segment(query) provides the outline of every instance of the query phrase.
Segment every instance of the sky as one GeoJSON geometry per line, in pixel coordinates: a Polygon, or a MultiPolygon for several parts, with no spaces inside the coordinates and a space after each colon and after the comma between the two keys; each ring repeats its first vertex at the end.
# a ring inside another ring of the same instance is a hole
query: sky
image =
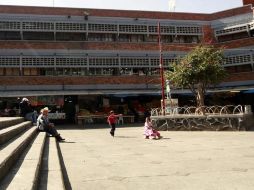
{"type": "Polygon", "coordinates": [[[212,13],[233,8],[242,6],[242,0],[176,0],[173,4],[170,9],[169,1],[173,1],[175,0],[0,0],[0,5],[23,5],[36,6],[63,7],[86,8],[114,9],[127,10],[139,10],[154,11],[158,11],[169,12],[169,10],[176,12],[183,12],[206,13],[212,13]]]}

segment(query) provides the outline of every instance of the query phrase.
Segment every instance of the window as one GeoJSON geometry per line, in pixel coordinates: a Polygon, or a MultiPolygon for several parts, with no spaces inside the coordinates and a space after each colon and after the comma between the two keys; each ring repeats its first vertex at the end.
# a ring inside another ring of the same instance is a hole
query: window
{"type": "Polygon", "coordinates": [[[86,23],[62,23],[58,22],[57,24],[56,22],[56,30],[59,31],[81,31],[85,32],[86,30],[86,23]]]}
{"type": "Polygon", "coordinates": [[[176,29],[176,33],[179,34],[201,34],[202,32],[202,28],[198,26],[177,26],[176,29]]]}
{"type": "Polygon", "coordinates": [[[88,26],[89,31],[94,32],[92,31],[98,32],[96,31],[100,31],[107,32],[105,31],[110,32],[117,32],[117,25],[115,24],[99,24],[89,23],[88,26]]]}
{"type": "Polygon", "coordinates": [[[7,66],[12,67],[19,67],[20,61],[20,60],[18,56],[0,56],[0,65],[2,66],[9,67],[7,66]]]}
{"type": "Polygon", "coordinates": [[[61,32],[57,32],[56,35],[56,40],[59,41],[86,41],[86,33],[73,33],[61,32]]]}
{"type": "Polygon", "coordinates": [[[54,33],[44,32],[24,32],[23,35],[23,39],[26,40],[54,40],[54,33]]]}
{"type": "Polygon", "coordinates": [[[224,65],[240,64],[247,63],[251,63],[251,55],[240,55],[236,56],[226,57],[224,60],[224,65]]]}
{"type": "Polygon", "coordinates": [[[131,35],[129,34],[120,34],[118,38],[119,42],[131,42],[131,35]]]}
{"type": "Polygon", "coordinates": [[[30,30],[28,31],[34,30],[32,31],[38,30],[36,31],[49,30],[54,30],[54,23],[46,22],[24,22],[23,21],[22,26],[23,31],[30,30]]]}
{"type": "Polygon", "coordinates": [[[54,67],[54,58],[49,56],[40,56],[42,57],[38,56],[39,57],[33,56],[23,56],[22,59],[22,63],[23,67],[31,67],[29,68],[34,67],[54,67]]]}
{"type": "Polygon", "coordinates": [[[227,28],[220,30],[215,30],[216,35],[228,34],[237,33],[244,31],[247,31],[247,25],[243,26],[239,26],[228,28],[227,28]]]}
{"type": "Polygon", "coordinates": [[[14,32],[10,31],[1,31],[0,34],[0,40],[21,40],[21,36],[20,32],[16,32],[12,31],[14,32]]]}
{"type": "Polygon", "coordinates": [[[147,42],[158,42],[158,35],[149,35],[147,38],[147,42]]]}
{"type": "Polygon", "coordinates": [[[19,76],[19,69],[17,68],[6,68],[5,71],[6,74],[4,75],[9,76],[19,76]]]}
{"type": "Polygon", "coordinates": [[[86,67],[87,63],[87,58],[85,57],[57,57],[56,60],[56,67],[86,67]]]}
{"type": "Polygon", "coordinates": [[[121,68],[120,73],[122,75],[132,75],[133,73],[132,68],[121,68]]]}
{"type": "Polygon", "coordinates": [[[89,68],[89,75],[102,75],[102,69],[100,68],[89,68]]]}
{"type": "Polygon", "coordinates": [[[23,75],[26,76],[30,76],[35,75],[38,73],[36,72],[35,72],[34,68],[24,68],[23,71],[23,75]]]}
{"type": "Polygon", "coordinates": [[[160,75],[160,69],[156,68],[152,68],[150,71],[150,74],[153,75],[160,75]]]}
{"type": "Polygon", "coordinates": [[[20,22],[16,21],[0,21],[0,30],[9,30],[7,31],[14,30],[18,30],[19,32],[20,28],[20,22]]]}
{"type": "Polygon", "coordinates": [[[147,31],[147,26],[145,25],[119,25],[119,32],[122,33],[146,33],[147,31]]]}

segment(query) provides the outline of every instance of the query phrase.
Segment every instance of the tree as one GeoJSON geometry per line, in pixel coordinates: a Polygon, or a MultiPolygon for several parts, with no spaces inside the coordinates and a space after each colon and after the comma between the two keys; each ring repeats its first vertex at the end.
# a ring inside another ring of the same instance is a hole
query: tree
{"type": "Polygon", "coordinates": [[[204,99],[206,91],[210,86],[220,83],[227,75],[225,70],[222,65],[224,56],[223,55],[223,49],[217,49],[212,46],[207,46],[199,45],[184,57],[177,62],[172,64],[172,70],[166,72],[166,78],[172,82],[175,86],[185,88],[189,88],[195,96],[198,107],[204,107],[204,99]]]}

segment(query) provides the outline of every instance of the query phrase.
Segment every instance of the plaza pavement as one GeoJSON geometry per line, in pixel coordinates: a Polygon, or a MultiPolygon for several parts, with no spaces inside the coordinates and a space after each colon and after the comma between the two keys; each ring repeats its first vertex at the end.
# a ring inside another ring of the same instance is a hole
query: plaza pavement
{"type": "Polygon", "coordinates": [[[114,138],[109,135],[109,129],[106,124],[97,128],[90,127],[85,129],[80,128],[64,129],[64,127],[59,130],[62,136],[67,139],[65,143],[60,143],[61,152],[63,157],[67,175],[66,181],[70,184],[69,188],[76,190],[155,190],[254,190],[254,132],[209,132],[200,132],[160,131],[164,138],[160,140],[154,140],[144,139],[142,134],[143,130],[142,124],[133,125],[128,127],[118,127],[114,138]]]}

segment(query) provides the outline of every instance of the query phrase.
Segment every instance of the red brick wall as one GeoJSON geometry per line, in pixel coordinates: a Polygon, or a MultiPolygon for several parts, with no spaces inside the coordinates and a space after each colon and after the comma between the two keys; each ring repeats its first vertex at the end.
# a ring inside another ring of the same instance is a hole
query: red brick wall
{"type": "MultiPolygon", "coordinates": [[[[149,18],[164,19],[187,20],[200,20],[207,21],[225,17],[235,16],[234,15],[247,13],[252,11],[250,6],[237,8],[219,12],[212,14],[189,13],[165,12],[140,11],[120,10],[95,9],[91,9],[81,8],[83,9],[73,8],[40,7],[18,6],[10,6],[0,5],[0,12],[3,13],[24,14],[51,15],[66,15],[66,18],[68,15],[73,16],[84,16],[84,11],[90,14],[88,15],[90,16],[113,17],[118,17],[141,18],[149,18]]],[[[253,1],[254,0],[248,0],[253,1]]]]}
{"type": "Polygon", "coordinates": [[[252,8],[251,10],[251,6],[243,6],[245,7],[241,7],[227,10],[211,14],[209,18],[211,19],[209,20],[214,20],[227,17],[235,16],[241,14],[249,13],[253,13],[252,8]]]}
{"type": "Polygon", "coordinates": [[[243,5],[253,4],[251,5],[254,6],[254,0],[243,0],[243,5]]]}
{"type": "MultiPolygon", "coordinates": [[[[35,76],[25,77],[27,76],[19,77],[0,77],[0,85],[64,85],[80,85],[103,84],[121,84],[125,85],[132,84],[160,84],[160,77],[158,76],[137,76],[131,75],[133,76],[112,76],[92,77],[92,81],[90,76],[84,77],[78,76],[80,77],[65,77],[35,76]]],[[[234,82],[239,81],[254,80],[254,72],[245,72],[243,73],[235,73],[230,75],[225,81],[226,82],[234,82]]]]}
{"type": "Polygon", "coordinates": [[[254,37],[250,38],[242,39],[240,39],[227,42],[219,43],[221,44],[216,44],[215,46],[219,47],[223,47],[227,49],[234,48],[240,48],[249,46],[253,46],[254,44],[254,37]]]}
{"type": "MultiPolygon", "coordinates": [[[[158,51],[158,47],[157,43],[136,43],[102,42],[32,42],[12,41],[2,41],[1,44],[0,49],[66,49],[89,50],[106,50],[104,49],[111,50],[130,50],[145,51],[143,50],[152,51],[158,51]]],[[[250,38],[242,39],[216,44],[214,45],[218,47],[223,47],[227,49],[245,47],[254,45],[254,37],[250,38]]],[[[189,51],[194,47],[198,44],[163,44],[163,51],[189,51]]],[[[209,26],[204,26],[204,32],[206,36],[204,40],[205,43],[209,43],[213,38],[214,40],[212,30],[209,26]]]]}
{"type": "Polygon", "coordinates": [[[243,73],[239,73],[231,74],[225,81],[225,82],[229,82],[242,81],[254,80],[254,72],[245,72],[243,73]]]}
{"type": "Polygon", "coordinates": [[[208,20],[209,14],[191,13],[180,13],[164,12],[140,11],[122,10],[118,10],[96,9],[88,9],[84,8],[80,9],[74,8],[63,8],[43,7],[39,7],[17,6],[8,6],[0,5],[0,12],[3,13],[25,14],[29,14],[50,15],[57,15],[84,16],[84,11],[90,14],[88,15],[91,16],[113,17],[119,17],[140,18],[150,18],[165,19],[169,19],[194,20],[208,20]]]}
{"type": "Polygon", "coordinates": [[[79,85],[100,84],[124,84],[122,85],[131,84],[144,84],[148,83],[151,84],[155,84],[159,83],[161,77],[157,76],[137,76],[133,75],[131,76],[127,75],[129,76],[103,76],[99,77],[99,76],[95,77],[91,76],[84,77],[80,76],[78,77],[69,77],[37,76],[33,76],[25,77],[27,76],[17,77],[9,77],[11,76],[0,77],[0,85],[63,85],[61,84],[70,85],[79,85]]]}
{"type": "MultiPolygon", "coordinates": [[[[158,49],[158,44],[156,43],[139,43],[107,42],[37,42],[7,41],[2,41],[1,44],[0,49],[64,49],[97,50],[136,50],[145,51],[143,50],[157,51],[158,49]]],[[[170,51],[174,50],[181,51],[186,51],[196,46],[195,44],[190,44],[186,45],[182,44],[175,45],[167,44],[163,44],[163,50],[166,51],[170,51]]]]}
{"type": "Polygon", "coordinates": [[[203,26],[203,39],[202,43],[209,44],[215,43],[216,41],[214,34],[214,32],[210,25],[205,25],[207,26],[203,26]]]}

